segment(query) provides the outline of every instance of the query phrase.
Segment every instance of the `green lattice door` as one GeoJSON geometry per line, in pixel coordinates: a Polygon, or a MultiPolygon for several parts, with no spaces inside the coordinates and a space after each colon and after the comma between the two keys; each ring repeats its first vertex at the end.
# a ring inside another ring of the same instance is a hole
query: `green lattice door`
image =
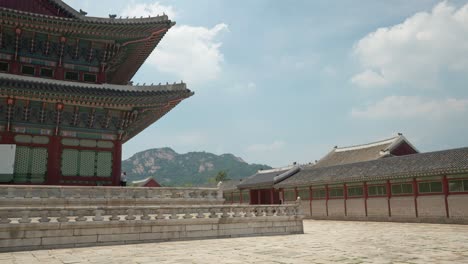
{"type": "Polygon", "coordinates": [[[112,174],[112,152],[99,152],[84,150],[82,151],[74,149],[64,149],[62,155],[62,163],[61,168],[63,176],[77,176],[90,177],[94,176],[103,177],[110,177],[112,174]]]}
{"type": "Polygon", "coordinates": [[[34,148],[19,146],[16,149],[13,181],[16,183],[23,183],[27,182],[36,183],[43,183],[45,180],[47,169],[47,159],[48,153],[46,148],[34,148]]]}
{"type": "Polygon", "coordinates": [[[112,153],[110,152],[98,152],[97,155],[97,167],[96,172],[97,176],[102,177],[110,177],[112,173],[112,153]]]}

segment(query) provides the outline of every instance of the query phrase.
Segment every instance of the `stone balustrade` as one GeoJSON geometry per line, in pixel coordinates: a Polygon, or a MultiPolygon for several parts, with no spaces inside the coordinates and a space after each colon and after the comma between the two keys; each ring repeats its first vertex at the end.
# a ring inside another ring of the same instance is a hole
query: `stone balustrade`
{"type": "Polygon", "coordinates": [[[6,207],[0,208],[0,225],[4,224],[15,225],[13,224],[36,223],[71,222],[86,222],[117,221],[149,221],[168,220],[191,219],[214,218],[259,218],[264,217],[295,216],[299,217],[298,207],[296,203],[287,205],[265,205],[259,206],[223,205],[201,206],[194,205],[190,206],[147,206],[125,207],[39,207],[26,207],[22,208],[12,207],[6,207]]]}
{"type": "Polygon", "coordinates": [[[284,205],[225,205],[129,206],[91,206],[11,207],[0,207],[0,251],[30,250],[63,247],[71,247],[167,241],[172,240],[249,236],[270,235],[303,234],[302,216],[299,211],[299,203],[284,205]]]}
{"type": "Polygon", "coordinates": [[[157,188],[137,187],[88,187],[66,186],[42,186],[4,185],[0,187],[0,207],[11,206],[15,206],[19,207],[26,206],[78,206],[95,205],[99,206],[142,205],[169,204],[222,204],[224,200],[222,197],[222,190],[215,188],[197,188],[161,187],[157,188]]]}

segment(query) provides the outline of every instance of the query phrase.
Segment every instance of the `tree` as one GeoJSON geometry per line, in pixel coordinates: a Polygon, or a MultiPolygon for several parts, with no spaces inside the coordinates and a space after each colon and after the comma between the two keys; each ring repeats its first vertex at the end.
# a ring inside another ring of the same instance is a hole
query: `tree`
{"type": "Polygon", "coordinates": [[[231,180],[228,176],[227,172],[225,171],[218,171],[218,172],[215,177],[209,178],[208,182],[213,183],[217,183],[221,181],[227,181],[231,180]]]}

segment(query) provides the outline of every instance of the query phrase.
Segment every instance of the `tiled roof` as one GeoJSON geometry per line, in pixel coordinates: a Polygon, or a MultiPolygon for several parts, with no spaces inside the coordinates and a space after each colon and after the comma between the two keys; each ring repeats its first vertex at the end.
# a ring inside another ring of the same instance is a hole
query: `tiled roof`
{"type": "Polygon", "coordinates": [[[221,186],[221,189],[224,191],[233,191],[238,190],[237,185],[243,182],[243,180],[240,180],[234,179],[232,180],[224,181],[221,186]]]}
{"type": "Polygon", "coordinates": [[[86,22],[98,24],[131,25],[136,24],[140,25],[143,24],[151,24],[163,22],[171,22],[167,15],[163,14],[152,17],[136,17],[132,18],[126,17],[116,16],[116,18],[96,17],[87,16],[82,14],[73,8],[62,1],[58,0],[49,0],[58,6],[72,17],[65,17],[46,15],[37,13],[33,13],[20,10],[13,9],[2,7],[0,7],[0,11],[4,11],[19,14],[26,14],[31,15],[37,17],[46,18],[50,18],[55,19],[59,21],[63,21],[67,22],[76,21],[86,22]]]}
{"type": "Polygon", "coordinates": [[[241,183],[236,186],[239,188],[264,187],[272,187],[276,183],[281,181],[289,177],[300,170],[298,166],[289,166],[289,167],[274,169],[258,171],[257,173],[245,179],[241,183]]]}
{"type": "Polygon", "coordinates": [[[379,180],[398,178],[413,177],[434,176],[448,174],[464,173],[468,172],[468,148],[461,148],[448,150],[391,157],[369,161],[348,164],[335,166],[321,167],[310,166],[302,168],[300,172],[276,185],[277,188],[284,187],[291,187],[318,184],[351,182],[379,180]]]}
{"type": "Polygon", "coordinates": [[[160,95],[164,95],[165,99],[173,100],[177,98],[185,98],[194,94],[186,88],[186,84],[182,83],[178,84],[139,86],[107,84],[96,84],[66,81],[33,77],[2,73],[0,73],[0,90],[2,94],[13,96],[27,95],[31,97],[47,97],[53,100],[55,95],[59,101],[74,100],[82,102],[100,102],[118,105],[126,104],[149,105],[156,103],[165,103],[160,95]]]}
{"type": "Polygon", "coordinates": [[[322,167],[340,165],[358,162],[373,160],[389,155],[393,149],[397,147],[401,143],[405,142],[412,146],[406,139],[403,135],[399,135],[389,139],[384,140],[361,145],[352,146],[346,147],[336,147],[325,156],[316,163],[314,167],[322,167]]]}
{"type": "Polygon", "coordinates": [[[132,181],[130,184],[131,186],[142,187],[150,181],[153,179],[151,177],[147,177],[147,178],[140,180],[136,181],[132,181]]]}

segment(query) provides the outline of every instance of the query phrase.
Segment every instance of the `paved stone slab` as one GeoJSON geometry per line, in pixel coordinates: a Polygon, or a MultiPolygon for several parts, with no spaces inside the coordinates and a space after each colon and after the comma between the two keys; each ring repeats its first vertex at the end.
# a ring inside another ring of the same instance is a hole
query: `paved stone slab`
{"type": "Polygon", "coordinates": [[[468,226],[458,225],[418,224],[366,222],[349,222],[304,220],[305,235],[254,237],[185,241],[82,248],[47,250],[24,252],[0,253],[0,263],[98,263],[102,264],[113,263],[211,263],[217,264],[224,263],[234,264],[239,263],[318,263],[468,263],[468,226]]]}

